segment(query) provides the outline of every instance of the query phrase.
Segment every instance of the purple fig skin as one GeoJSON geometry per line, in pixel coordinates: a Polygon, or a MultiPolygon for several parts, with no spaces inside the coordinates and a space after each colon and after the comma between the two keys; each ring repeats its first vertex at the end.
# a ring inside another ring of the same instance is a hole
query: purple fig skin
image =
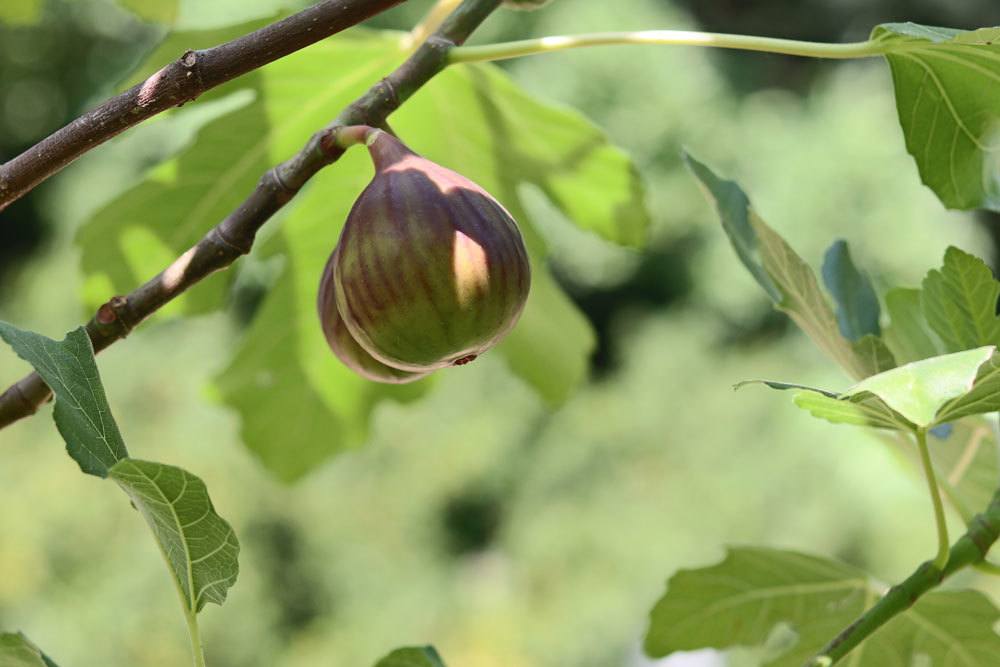
{"type": "Polygon", "coordinates": [[[356,201],[346,221],[331,261],[337,308],[353,339],[375,359],[396,368],[418,373],[468,362],[498,343],[514,327],[524,307],[530,284],[530,267],[523,241],[513,218],[493,197],[467,178],[415,154],[389,134],[377,130],[368,145],[377,173],[356,201]]]}
{"type": "Polygon", "coordinates": [[[323,332],[330,348],[338,359],[346,366],[363,378],[377,382],[393,384],[409,383],[424,377],[428,373],[416,373],[402,370],[386,365],[375,359],[360,346],[350,334],[337,310],[335,302],[335,291],[332,281],[333,272],[332,267],[333,257],[332,255],[323,274],[318,296],[318,305],[323,332]]]}

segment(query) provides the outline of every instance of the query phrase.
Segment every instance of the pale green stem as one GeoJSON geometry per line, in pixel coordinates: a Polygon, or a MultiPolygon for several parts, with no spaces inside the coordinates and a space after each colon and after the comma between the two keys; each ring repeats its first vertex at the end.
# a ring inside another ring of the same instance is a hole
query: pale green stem
{"type": "Polygon", "coordinates": [[[1000,576],[1000,565],[984,560],[984,561],[975,565],[974,568],[986,574],[996,576],[1000,576]]]}
{"type": "Polygon", "coordinates": [[[427,14],[411,31],[404,40],[404,48],[415,49],[419,46],[442,25],[446,18],[461,4],[462,0],[438,0],[432,7],[427,14]]]}
{"type": "Polygon", "coordinates": [[[561,36],[553,36],[494,44],[453,48],[449,53],[449,63],[499,60],[576,48],[606,45],[638,44],[681,45],[757,51],[816,58],[841,59],[865,58],[882,55],[885,49],[881,42],[872,40],[861,42],[833,44],[742,35],[673,30],[653,30],[632,32],[608,32],[561,36]]]}
{"type": "Polygon", "coordinates": [[[195,611],[190,613],[185,613],[191,642],[194,663],[194,667],[204,667],[206,666],[197,618],[195,611]]]}
{"type": "Polygon", "coordinates": [[[921,462],[930,493],[933,505],[938,538],[938,550],[937,555],[933,561],[933,566],[940,570],[944,568],[948,561],[950,545],[942,500],[930,456],[926,439],[926,429],[921,428],[916,431],[916,436],[921,462]]]}

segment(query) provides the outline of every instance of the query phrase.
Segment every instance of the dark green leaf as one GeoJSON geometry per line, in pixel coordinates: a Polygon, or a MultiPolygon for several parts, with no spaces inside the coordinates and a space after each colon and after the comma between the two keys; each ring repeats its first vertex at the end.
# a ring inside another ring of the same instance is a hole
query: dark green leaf
{"type": "Polygon", "coordinates": [[[128,495],[150,527],[167,563],[188,615],[195,615],[208,601],[222,605],[230,587],[235,583],[238,573],[239,544],[231,526],[216,513],[202,480],[180,468],[163,464],[126,458],[110,469],[110,475],[128,495]]]}
{"type": "Polygon", "coordinates": [[[825,286],[832,296],[836,306],[836,315],[841,334],[850,341],[857,341],[869,334],[877,337],[881,333],[879,324],[880,306],[872,284],[866,275],[859,271],[852,261],[846,240],[838,240],[832,244],[825,254],[821,272],[825,286]]]}
{"type": "Polygon", "coordinates": [[[706,166],[687,154],[687,163],[716,207],[723,225],[740,259],[775,302],[777,308],[788,314],[816,345],[858,380],[895,366],[891,353],[879,339],[873,337],[860,341],[857,347],[842,335],[836,318],[811,269],[780,236],[756,214],[742,190],[735,183],[722,180],[706,166]]]}
{"type": "MultiPolygon", "coordinates": [[[[878,598],[882,587],[874,585],[864,571],[838,562],[792,552],[761,548],[733,548],[722,563],[706,568],[680,571],[669,580],[667,591],[651,612],[651,623],[645,642],[646,652],[658,658],[674,652],[707,648],[724,649],[737,646],[763,646],[776,628],[784,626],[791,630],[788,643],[771,647],[764,664],[775,667],[799,667],[878,598]]],[[[853,667],[879,667],[916,664],[949,665],[956,667],[991,667],[1000,653],[1000,636],[993,629],[1000,613],[986,597],[975,591],[931,592],[874,634],[845,661],[853,667]]]]}
{"type": "Polygon", "coordinates": [[[55,663],[43,653],[22,633],[0,633],[0,667],[58,667],[55,663]]]}
{"type": "Polygon", "coordinates": [[[885,294],[886,307],[890,318],[890,325],[884,330],[884,339],[898,362],[906,363],[943,354],[943,345],[926,320],[921,303],[921,290],[909,288],[893,288],[885,294]]]}
{"type": "Polygon", "coordinates": [[[29,362],[52,389],[56,397],[54,412],[55,422],[67,446],[67,451],[85,473],[106,477],[110,468],[128,455],[124,442],[111,413],[99,375],[89,337],[82,327],[70,332],[63,341],[55,341],[39,334],[19,329],[5,322],[0,322],[0,335],[20,357],[29,362]]]}
{"type": "Polygon", "coordinates": [[[1000,318],[995,314],[1000,287],[989,268],[982,260],[955,247],[949,247],[946,252],[942,269],[929,271],[923,282],[922,307],[928,322],[945,344],[946,351],[956,352],[986,345],[1000,345],[1000,318]]]}
{"type": "Polygon", "coordinates": [[[909,152],[915,160],[923,182],[932,189],[947,207],[959,209],[988,208],[1000,211],[1000,140],[997,124],[1000,106],[1000,28],[988,28],[968,32],[906,23],[892,23],[876,26],[871,37],[881,42],[893,76],[898,114],[909,152]]]}
{"type": "Polygon", "coordinates": [[[375,667],[445,667],[444,663],[435,649],[431,645],[422,647],[410,647],[397,649],[377,662],[375,667]]]}

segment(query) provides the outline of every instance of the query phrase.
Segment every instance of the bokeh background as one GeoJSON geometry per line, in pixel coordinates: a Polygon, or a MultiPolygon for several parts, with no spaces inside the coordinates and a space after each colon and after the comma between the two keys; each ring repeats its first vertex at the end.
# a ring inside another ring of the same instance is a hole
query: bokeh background
{"type": "MultiPolygon", "coordinates": [[[[235,312],[145,326],[99,358],[111,405],[134,454],[183,466],[205,479],[219,512],[233,523],[242,543],[241,575],[225,606],[201,614],[209,662],[213,667],[367,665],[396,645],[431,642],[456,667],[636,667],[654,664],[640,655],[647,614],[672,572],[717,561],[727,544],[762,544],[830,556],[867,568],[885,582],[900,579],[933,550],[934,537],[924,485],[891,449],[865,433],[814,421],[778,393],[729,387],[741,379],[768,377],[842,389],[849,381],[778,314],[736,260],[710,209],[678,160],[682,146],[746,186],[763,216],[814,266],[833,239],[844,238],[878,286],[916,285],[951,243],[996,262],[1000,225],[990,216],[947,212],[920,182],[897,127],[887,68],[879,61],[836,63],[665,47],[607,47],[504,63],[516,81],[541,97],[580,109],[634,157],[646,182],[655,229],[643,253],[616,248],[567,225],[537,196],[527,193],[530,212],[553,246],[552,269],[599,334],[588,383],[554,411],[493,357],[446,374],[424,401],[379,408],[369,445],[336,458],[291,487],[274,480],[241,445],[235,416],[210,400],[207,380],[225,366],[246,319],[235,312]]],[[[0,434],[0,629],[21,629],[63,666],[187,665],[188,643],[174,593],[146,528],[120,495],[80,472],[66,454],[46,410],[0,434]]],[[[17,21],[0,24],[0,161],[11,157],[108,95],[167,29],[106,0],[44,0],[17,21]]],[[[862,40],[878,22],[904,20],[966,28],[1000,24],[1000,7],[988,0],[621,0],[613,3],[557,0],[542,13],[497,12],[476,36],[475,42],[607,29],[686,28],[830,41],[862,40]]],[[[0,215],[0,318],[56,337],[85,319],[74,234],[80,222],[149,164],[143,148],[117,140],[96,151],[0,215]]],[[[177,22],[182,28],[270,15],[297,4],[278,0],[183,0],[177,22]]],[[[678,655],[661,663],[671,667],[757,664],[753,651],[678,655]]],[[[409,28],[431,2],[413,0],[372,22],[379,27],[409,28]]],[[[11,352],[0,349],[0,377],[5,385],[27,369],[11,352]]],[[[958,584],[976,583],[1000,601],[997,582],[966,575],[958,584]]]]}

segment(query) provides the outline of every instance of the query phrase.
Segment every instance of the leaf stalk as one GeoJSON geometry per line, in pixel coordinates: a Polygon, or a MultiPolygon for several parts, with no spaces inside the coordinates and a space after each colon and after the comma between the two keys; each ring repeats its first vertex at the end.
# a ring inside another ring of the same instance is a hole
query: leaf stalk
{"type": "Polygon", "coordinates": [[[921,463],[933,505],[938,539],[938,552],[932,564],[937,570],[943,570],[948,561],[950,547],[946,519],[940,492],[927,444],[926,429],[922,428],[916,430],[915,435],[919,451],[921,463]]]}
{"type": "Polygon", "coordinates": [[[884,53],[884,44],[875,40],[836,44],[732,34],[674,30],[652,30],[628,32],[600,32],[576,35],[551,36],[493,44],[455,48],[449,54],[449,63],[492,61],[578,48],[611,45],[681,45],[753,51],[825,59],[854,59],[878,56],[884,53]]]}

